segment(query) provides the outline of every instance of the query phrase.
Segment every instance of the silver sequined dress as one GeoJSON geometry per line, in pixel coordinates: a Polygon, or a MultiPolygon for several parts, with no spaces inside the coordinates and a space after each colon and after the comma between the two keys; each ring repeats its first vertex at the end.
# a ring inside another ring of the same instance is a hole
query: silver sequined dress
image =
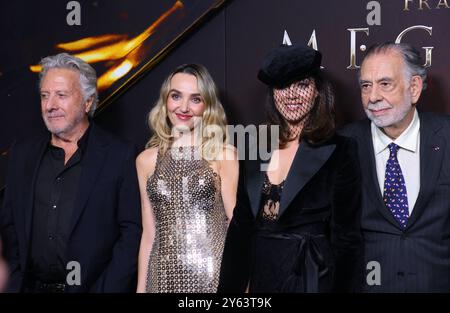
{"type": "Polygon", "coordinates": [[[228,225],[221,195],[220,178],[212,169],[206,161],[198,157],[197,149],[193,147],[177,147],[168,150],[163,156],[158,153],[155,171],[147,182],[147,191],[156,220],[156,234],[150,257],[146,288],[148,292],[197,292],[201,293],[216,292],[218,284],[221,261],[226,233],[228,225]]]}

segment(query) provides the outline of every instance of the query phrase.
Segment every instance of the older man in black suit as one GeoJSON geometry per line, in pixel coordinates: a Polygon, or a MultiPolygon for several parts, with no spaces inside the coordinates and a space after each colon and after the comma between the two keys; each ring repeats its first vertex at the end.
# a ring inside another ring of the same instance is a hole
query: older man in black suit
{"type": "Polygon", "coordinates": [[[60,54],[43,59],[40,86],[41,107],[43,119],[49,132],[49,136],[33,138],[16,143],[9,153],[9,157],[4,204],[0,216],[0,227],[5,253],[11,272],[8,290],[14,292],[124,292],[134,290],[138,251],[141,231],[140,207],[136,171],[134,166],[135,150],[133,146],[100,129],[87,116],[94,111],[97,100],[96,71],[86,62],[67,54],[60,54]]]}
{"type": "Polygon", "coordinates": [[[450,292],[450,118],[429,113],[424,113],[416,111],[416,104],[426,84],[426,71],[419,53],[411,45],[403,44],[385,43],[374,46],[368,51],[362,64],[359,79],[363,105],[368,119],[350,125],[344,129],[344,133],[356,139],[359,145],[359,154],[363,175],[362,231],[364,237],[366,272],[363,290],[369,292],[450,292]]]}

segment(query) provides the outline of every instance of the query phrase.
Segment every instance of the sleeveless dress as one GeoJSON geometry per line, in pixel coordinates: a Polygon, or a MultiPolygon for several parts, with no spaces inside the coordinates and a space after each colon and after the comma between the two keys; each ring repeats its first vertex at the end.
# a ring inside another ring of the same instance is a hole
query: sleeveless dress
{"type": "Polygon", "coordinates": [[[217,291],[223,250],[228,224],[221,195],[221,185],[220,176],[214,172],[207,161],[201,158],[196,147],[175,147],[170,149],[163,155],[158,152],[156,167],[154,172],[147,182],[147,193],[151,203],[156,222],[156,234],[149,260],[146,292],[211,293],[217,291]]]}

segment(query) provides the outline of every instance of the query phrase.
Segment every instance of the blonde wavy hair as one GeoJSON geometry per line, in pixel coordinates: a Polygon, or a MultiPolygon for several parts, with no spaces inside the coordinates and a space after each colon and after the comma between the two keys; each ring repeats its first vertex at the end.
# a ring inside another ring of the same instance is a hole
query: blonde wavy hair
{"type": "Polygon", "coordinates": [[[159,97],[149,114],[148,119],[149,128],[154,132],[150,139],[146,144],[146,148],[157,147],[163,154],[170,148],[174,140],[172,132],[172,126],[167,114],[167,100],[169,95],[171,79],[176,73],[183,73],[192,75],[197,78],[197,84],[200,95],[205,105],[205,110],[202,117],[201,129],[194,129],[194,135],[199,139],[201,150],[200,148],[202,158],[209,160],[219,159],[222,154],[223,148],[227,145],[228,139],[226,115],[218,96],[218,89],[207,69],[203,66],[198,64],[185,64],[178,67],[166,78],[161,87],[159,97]]]}

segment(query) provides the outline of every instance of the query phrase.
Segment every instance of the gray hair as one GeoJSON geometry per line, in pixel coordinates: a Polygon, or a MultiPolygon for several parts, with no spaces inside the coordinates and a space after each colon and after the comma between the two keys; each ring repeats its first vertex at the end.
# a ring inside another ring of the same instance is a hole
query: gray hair
{"type": "Polygon", "coordinates": [[[418,50],[411,45],[406,43],[384,42],[386,43],[376,44],[370,47],[365,55],[364,60],[369,57],[381,53],[385,53],[389,51],[395,51],[400,54],[405,64],[406,76],[408,80],[413,76],[417,75],[421,77],[423,82],[423,90],[425,90],[427,86],[427,70],[423,65],[423,61],[421,56],[418,50]]]}
{"type": "Polygon", "coordinates": [[[74,70],[79,73],[79,81],[84,101],[86,101],[93,96],[93,102],[88,114],[92,117],[96,109],[98,101],[97,78],[95,69],[90,65],[81,59],[65,53],[61,53],[56,55],[46,57],[41,60],[40,64],[42,67],[40,74],[39,86],[41,86],[42,81],[47,72],[51,69],[57,68],[61,68],[74,70]]]}

